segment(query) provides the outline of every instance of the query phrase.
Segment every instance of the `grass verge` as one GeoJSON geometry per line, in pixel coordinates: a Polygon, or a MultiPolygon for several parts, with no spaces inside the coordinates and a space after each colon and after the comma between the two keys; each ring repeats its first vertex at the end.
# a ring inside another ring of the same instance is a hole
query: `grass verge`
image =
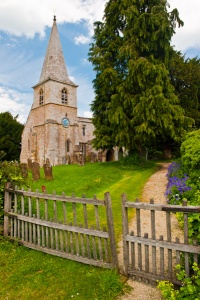
{"type": "Polygon", "coordinates": [[[109,270],[101,269],[56,257],[26,248],[15,243],[11,243],[6,239],[0,236],[0,299],[17,300],[35,299],[50,300],[67,300],[71,299],[88,300],[96,300],[113,299],[122,292],[124,285],[119,275],[113,270],[109,270]]]}

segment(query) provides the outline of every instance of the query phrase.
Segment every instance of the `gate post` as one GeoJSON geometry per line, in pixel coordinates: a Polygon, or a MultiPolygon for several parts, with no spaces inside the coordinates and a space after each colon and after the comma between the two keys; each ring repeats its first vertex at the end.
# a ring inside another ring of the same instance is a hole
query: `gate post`
{"type": "Polygon", "coordinates": [[[110,239],[110,243],[112,259],[112,264],[113,262],[114,267],[118,268],[118,261],[116,245],[114,229],[114,225],[113,218],[112,209],[111,198],[109,192],[106,192],[104,195],[104,197],[106,208],[107,221],[108,227],[108,231],[110,239]]]}
{"type": "Polygon", "coordinates": [[[125,204],[127,200],[126,195],[127,194],[122,194],[122,219],[123,237],[123,254],[124,266],[124,270],[126,277],[128,274],[129,256],[129,242],[126,241],[126,237],[128,233],[128,208],[125,207],[125,204]]]}
{"type": "Polygon", "coordinates": [[[6,190],[10,187],[10,183],[6,183],[5,187],[4,200],[4,236],[8,236],[9,228],[9,218],[7,214],[9,212],[11,205],[10,200],[10,196],[8,191],[6,190]]]}

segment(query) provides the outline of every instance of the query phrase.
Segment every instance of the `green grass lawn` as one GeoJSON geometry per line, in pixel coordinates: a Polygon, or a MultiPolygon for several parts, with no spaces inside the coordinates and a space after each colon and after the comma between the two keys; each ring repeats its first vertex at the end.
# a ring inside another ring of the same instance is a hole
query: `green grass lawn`
{"type": "Polygon", "coordinates": [[[36,182],[32,182],[31,186],[33,191],[37,189],[41,190],[42,185],[45,185],[48,193],[52,193],[55,192],[60,195],[63,191],[68,197],[73,193],[79,197],[84,194],[89,198],[96,194],[98,199],[104,199],[104,193],[108,191],[111,195],[114,219],[115,230],[117,239],[121,235],[122,231],[121,201],[121,194],[126,192],[128,200],[134,201],[136,198],[140,198],[143,187],[147,180],[156,169],[156,164],[153,162],[142,168],[124,167],[118,162],[112,162],[108,163],[103,163],[87,164],[83,166],[76,165],[58,166],[53,167],[53,171],[54,181],[47,181],[43,179],[43,174],[41,170],[41,179],[36,182]]]}
{"type": "MultiPolygon", "coordinates": [[[[45,254],[12,243],[0,236],[0,299],[18,299],[22,300],[29,299],[45,299],[52,300],[57,299],[66,300],[70,299],[91,300],[115,299],[122,291],[124,287],[121,276],[114,270],[108,270],[86,265],[45,254]]],[[[63,191],[67,195],[75,194],[75,196],[80,196],[84,194],[88,197],[93,197],[94,193],[98,199],[103,199],[104,193],[109,191],[111,195],[116,235],[118,240],[122,232],[121,201],[121,194],[125,192],[129,200],[133,201],[136,197],[140,197],[144,184],[155,171],[157,166],[153,163],[143,168],[124,167],[119,162],[105,163],[87,164],[84,166],[73,165],[53,167],[54,181],[45,181],[43,178],[36,182],[32,182],[31,185],[33,191],[37,189],[41,190],[41,186],[45,185],[49,194],[55,191],[60,195],[63,191]]],[[[41,178],[43,176],[41,171],[41,178]]]]}
{"type": "Polygon", "coordinates": [[[78,263],[72,261],[49,255],[20,246],[15,243],[14,244],[1,237],[0,238],[0,299],[9,300],[24,300],[28,299],[53,300],[67,300],[71,299],[82,300],[97,300],[114,299],[121,292],[124,286],[120,277],[114,270],[107,270],[78,263]]]}

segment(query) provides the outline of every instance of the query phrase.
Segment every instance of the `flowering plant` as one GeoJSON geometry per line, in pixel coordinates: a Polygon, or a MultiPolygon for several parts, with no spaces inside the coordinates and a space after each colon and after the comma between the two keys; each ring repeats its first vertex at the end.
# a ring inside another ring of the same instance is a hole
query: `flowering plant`
{"type": "Polygon", "coordinates": [[[185,193],[191,190],[191,188],[188,184],[187,182],[189,178],[187,175],[188,174],[181,174],[181,164],[174,162],[169,166],[167,175],[168,181],[167,188],[165,194],[166,195],[168,199],[167,202],[170,204],[179,204],[182,202],[183,198],[185,198],[187,194],[185,193]]]}
{"type": "MultiPolygon", "coordinates": [[[[189,205],[200,205],[200,177],[196,181],[190,179],[188,175],[183,173],[181,165],[174,162],[169,166],[167,175],[168,181],[167,188],[165,194],[168,200],[167,199],[168,204],[180,205],[184,199],[187,200],[189,205]]],[[[190,213],[192,214],[188,214],[188,235],[191,240],[197,240],[200,244],[200,230],[199,232],[200,224],[200,214],[190,213]]],[[[181,227],[184,225],[183,218],[183,213],[176,213],[177,218],[181,227]]]]}
{"type": "Polygon", "coordinates": [[[179,174],[181,170],[181,163],[173,162],[169,165],[167,175],[165,175],[169,178],[179,174]]]}

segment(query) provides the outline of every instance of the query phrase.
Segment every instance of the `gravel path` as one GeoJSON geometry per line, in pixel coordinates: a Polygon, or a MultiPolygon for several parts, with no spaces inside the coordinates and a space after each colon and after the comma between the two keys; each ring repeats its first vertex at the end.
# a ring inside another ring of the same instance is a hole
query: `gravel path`
{"type": "MultiPolygon", "coordinates": [[[[154,202],[161,204],[166,204],[166,198],[164,195],[166,187],[167,181],[166,174],[169,163],[162,163],[160,169],[150,177],[144,188],[142,196],[142,202],[149,202],[150,198],[154,198],[154,202]]],[[[121,300],[147,300],[151,299],[156,300],[160,300],[162,299],[160,291],[157,288],[145,283],[136,281],[129,279],[127,282],[132,288],[131,292],[118,299],[121,300]]],[[[172,215],[172,240],[177,236],[182,240],[183,233],[180,229],[176,218],[172,215]]],[[[144,220],[142,225],[143,229],[142,235],[143,237],[144,232],[149,232],[150,226],[150,221],[149,212],[143,210],[143,215],[140,219],[144,220]]],[[[159,234],[166,236],[166,226],[165,222],[161,222],[162,218],[156,218],[156,229],[159,234]]],[[[122,240],[119,244],[119,257],[120,267],[122,270],[123,260],[123,255],[122,240]]],[[[134,217],[129,226],[130,230],[135,230],[136,221],[134,217]]]]}

